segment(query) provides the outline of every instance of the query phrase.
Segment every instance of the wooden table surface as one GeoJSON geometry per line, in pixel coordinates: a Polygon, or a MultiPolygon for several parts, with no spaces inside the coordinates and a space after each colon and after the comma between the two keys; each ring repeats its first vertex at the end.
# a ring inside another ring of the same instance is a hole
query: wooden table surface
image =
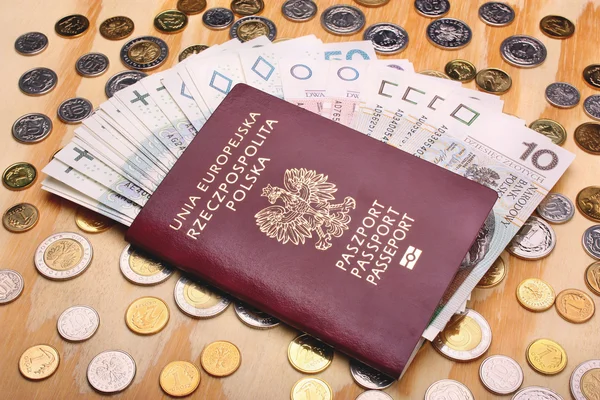
{"type": "MultiPolygon", "coordinates": [[[[187,360],[199,365],[199,354],[205,345],[217,339],[230,340],[242,350],[242,367],[228,378],[212,378],[203,372],[200,387],[191,397],[201,399],[288,399],[292,385],[304,375],[289,366],[286,348],[297,332],[283,325],[267,331],[254,330],[239,322],[232,307],[214,319],[196,320],[185,316],[174,303],[173,290],[178,274],[156,287],[139,287],[128,282],[119,271],[119,256],[125,245],[123,227],[117,226],[101,234],[84,234],[93,244],[94,256],[91,267],[80,277],[66,282],[49,281],[36,272],[32,254],[41,241],[55,232],[78,231],[74,221],[75,206],[41,190],[41,176],[32,188],[17,192],[0,187],[0,209],[25,201],[35,204],[41,212],[40,222],[30,231],[18,235],[0,228],[0,267],[18,270],[25,278],[25,289],[19,300],[0,307],[0,399],[59,399],[100,397],[86,381],[86,366],[98,352],[119,348],[132,354],[138,366],[134,384],[114,398],[155,399],[165,397],[158,384],[159,371],[170,361],[187,360]],[[171,320],[162,333],[140,338],[125,327],[124,312],[131,301],[146,294],[163,298],[171,309],[171,320]],[[78,303],[95,307],[102,322],[96,336],[81,344],[62,341],[55,326],[60,312],[78,303]],[[56,347],[62,357],[58,370],[51,378],[40,382],[27,381],[18,371],[18,358],[28,346],[44,343],[56,347]]],[[[55,117],[58,104],[69,97],[83,96],[97,105],[105,100],[104,85],[109,76],[125,69],[119,58],[119,50],[126,40],[108,41],[97,32],[101,22],[110,16],[125,15],[135,20],[134,36],[153,35],[166,39],[171,53],[162,70],[176,63],[178,53],[189,44],[219,44],[229,39],[227,31],[210,31],[201,24],[201,15],[191,16],[185,32],[164,36],[153,28],[152,20],[159,11],[175,8],[176,0],[20,0],[0,3],[1,51],[0,75],[4,83],[0,89],[1,169],[17,161],[28,161],[41,170],[55,152],[72,139],[74,126],[64,124],[55,117]],[[11,137],[11,126],[18,117],[29,112],[42,112],[54,119],[54,131],[44,142],[28,145],[19,143],[11,137]],[[58,85],[50,94],[31,98],[21,93],[16,83],[24,71],[43,65],[58,73],[58,85]],[[108,72],[97,78],[81,78],[74,70],[76,58],[92,50],[107,54],[111,63],[108,72]],[[80,38],[68,39],[55,35],[54,24],[59,18],[76,12],[88,16],[92,27],[80,38]],[[22,32],[39,31],[49,36],[49,47],[42,53],[28,58],[14,52],[14,41],[22,32]]],[[[441,50],[428,43],[424,30],[431,20],[416,14],[411,0],[393,0],[384,7],[364,8],[368,24],[387,21],[401,24],[411,36],[408,48],[398,56],[412,60],[417,71],[428,69],[442,70],[448,60],[464,57],[478,67],[501,67],[513,77],[513,88],[503,96],[506,111],[530,122],[541,117],[553,118],[565,126],[569,135],[564,147],[577,154],[576,160],[554,189],[573,200],[582,187],[600,184],[600,158],[581,151],[572,140],[575,127],[588,120],[581,105],[567,111],[552,107],[544,100],[544,89],[550,82],[569,81],[581,90],[582,99],[595,92],[582,79],[582,69],[589,64],[600,62],[600,14],[598,1],[568,0],[507,0],[516,9],[516,20],[507,27],[489,27],[477,18],[477,9],[483,1],[453,0],[449,16],[466,21],[473,30],[473,40],[466,48],[456,51],[441,50]],[[532,69],[519,69],[506,64],[499,55],[500,41],[513,34],[530,34],[546,44],[548,57],[542,66],[532,69]],[[551,14],[565,16],[576,24],[576,34],[568,40],[549,39],[537,28],[541,18],[551,14]]],[[[548,386],[569,399],[569,376],[576,365],[591,358],[600,358],[600,315],[579,326],[562,320],[554,309],[535,314],[519,306],[514,295],[517,284],[527,277],[539,277],[550,283],[557,293],[565,288],[577,288],[590,293],[584,282],[584,269],[593,261],[581,247],[581,233],[593,223],[577,212],[571,222],[555,226],[557,246],[550,256],[539,261],[523,261],[503,253],[509,276],[494,289],[476,289],[469,304],[490,322],[494,338],[486,355],[505,354],[519,362],[525,374],[524,385],[548,386]],[[532,340],[547,336],[563,345],[568,355],[567,369],[552,377],[533,372],[525,360],[525,349],[532,340]]],[[[466,383],[477,399],[495,398],[480,384],[478,370],[482,359],[464,363],[448,361],[427,344],[419,353],[403,379],[386,390],[394,399],[421,399],[430,383],[445,377],[466,383]]],[[[278,26],[278,38],[290,38],[313,33],[324,41],[359,40],[362,34],[340,38],[322,30],[318,17],[302,24],[284,20],[279,9],[283,0],[266,0],[267,6],[262,15],[272,19],[278,26]]],[[[327,381],[335,391],[335,399],[353,399],[363,391],[351,378],[347,357],[337,353],[331,366],[317,376],[327,381]]],[[[349,0],[316,0],[320,10],[349,0]]],[[[209,6],[228,6],[229,0],[208,0],[209,6]]],[[[600,307],[599,297],[591,295],[600,307]]]]}

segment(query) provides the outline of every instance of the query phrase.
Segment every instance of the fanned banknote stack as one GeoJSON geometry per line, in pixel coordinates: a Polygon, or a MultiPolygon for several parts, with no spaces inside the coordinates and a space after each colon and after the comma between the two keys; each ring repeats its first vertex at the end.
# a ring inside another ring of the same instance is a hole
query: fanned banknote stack
{"type": "MultiPolygon", "coordinates": [[[[417,74],[408,60],[396,59],[378,60],[370,42],[323,43],[313,35],[273,44],[263,36],[245,43],[234,40],[210,48],[186,59],[168,70],[153,74],[115,93],[75,130],[75,136],[43,170],[48,176],[42,183],[44,189],[129,226],[168,172],[219,104],[237,83],[244,83],[354,129],[377,140],[445,168],[496,190],[498,198],[475,243],[463,261],[459,272],[423,335],[424,339],[433,340],[455,313],[463,311],[473,289],[537,206],[566,170],[574,156],[535,131],[528,129],[521,119],[502,113],[503,101],[495,96],[465,88],[458,82],[417,74]]],[[[395,171],[382,171],[393,185],[395,171]]],[[[440,192],[440,201],[448,201],[440,192]]]]}

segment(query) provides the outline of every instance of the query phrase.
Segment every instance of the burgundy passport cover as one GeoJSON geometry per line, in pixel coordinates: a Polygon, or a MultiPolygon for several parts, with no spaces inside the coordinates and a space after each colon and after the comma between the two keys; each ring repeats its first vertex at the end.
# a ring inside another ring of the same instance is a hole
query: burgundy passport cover
{"type": "Polygon", "coordinates": [[[127,240],[175,266],[191,273],[238,298],[327,343],[337,349],[393,377],[399,377],[438,303],[497,198],[493,190],[372,139],[358,132],[243,84],[238,84],[217,109],[166,177],[127,232],[127,240]]]}

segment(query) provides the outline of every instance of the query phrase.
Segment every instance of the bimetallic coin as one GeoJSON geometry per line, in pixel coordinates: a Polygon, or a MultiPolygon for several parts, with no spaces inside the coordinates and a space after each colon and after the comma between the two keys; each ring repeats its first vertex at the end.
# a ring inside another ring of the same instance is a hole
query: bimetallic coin
{"type": "Polygon", "coordinates": [[[526,358],[530,366],[535,370],[540,373],[548,375],[553,375],[562,371],[567,366],[567,355],[564,349],[557,343],[549,339],[537,339],[529,345],[526,351],[526,358]]]}
{"type": "Polygon", "coordinates": [[[90,25],[89,21],[85,16],[76,14],[64,17],[55,23],[55,30],[57,34],[64,37],[71,38],[77,37],[81,35],[86,32],[90,25]]]}
{"type": "Polygon", "coordinates": [[[62,122],[67,123],[78,123],[90,116],[93,110],[92,104],[89,100],[79,97],[68,99],[60,104],[57,110],[58,117],[62,122]]]}
{"type": "Polygon", "coordinates": [[[281,10],[284,17],[291,21],[296,22],[304,22],[310,20],[316,16],[318,8],[316,4],[313,0],[286,0],[283,4],[281,10]]]}
{"type": "Polygon", "coordinates": [[[600,359],[592,359],[579,364],[573,371],[570,378],[570,388],[572,396],[576,400],[587,400],[600,398],[600,387],[597,382],[600,382],[600,359]]]}
{"type": "Polygon", "coordinates": [[[494,287],[501,283],[506,276],[506,269],[505,264],[502,258],[499,256],[479,282],[476,287],[481,288],[489,288],[494,287]]]}
{"type": "Polygon", "coordinates": [[[113,220],[87,208],[80,206],[77,210],[75,216],[75,222],[78,227],[83,231],[87,233],[98,233],[103,232],[111,228],[114,224],[113,220]]]}
{"type": "Polygon", "coordinates": [[[561,39],[565,39],[571,37],[575,32],[575,25],[571,21],[564,17],[554,15],[550,15],[543,18],[540,22],[540,29],[543,33],[552,38],[561,39]]]}
{"type": "Polygon", "coordinates": [[[545,61],[547,54],[546,46],[539,40],[533,37],[525,35],[514,35],[507,38],[501,43],[500,52],[503,59],[510,64],[519,67],[532,68],[540,65],[545,61]]]}
{"type": "Polygon", "coordinates": [[[555,121],[550,119],[538,119],[530,124],[529,128],[534,130],[539,133],[549,138],[554,144],[558,145],[562,145],[566,141],[567,135],[566,129],[562,125],[555,121]]]}
{"type": "Polygon", "coordinates": [[[600,260],[600,225],[594,225],[586,229],[582,237],[582,244],[586,252],[593,258],[600,260]]]}
{"type": "Polygon", "coordinates": [[[206,0],[178,0],[177,5],[177,9],[182,12],[188,15],[192,15],[197,14],[201,12],[206,8],[207,4],[206,0]]]}
{"type": "Polygon", "coordinates": [[[126,66],[134,69],[143,70],[147,70],[155,68],[161,65],[167,58],[169,53],[167,44],[161,39],[151,36],[142,36],[128,41],[122,48],[120,54],[121,59],[126,66]]]}
{"type": "Polygon", "coordinates": [[[548,256],[552,251],[556,244],[556,236],[552,227],[545,221],[538,217],[530,216],[508,245],[507,250],[514,256],[527,260],[537,260],[548,256]]]}
{"type": "Polygon", "coordinates": [[[331,347],[307,334],[301,334],[292,341],[288,347],[288,359],[291,365],[297,370],[304,373],[317,373],[326,369],[332,362],[334,355],[334,351],[331,347]]]}
{"type": "Polygon", "coordinates": [[[22,276],[16,271],[8,269],[0,269],[0,305],[7,304],[17,299],[21,294],[24,288],[24,280],[22,276]]]}
{"type": "Polygon", "coordinates": [[[79,234],[68,232],[64,232],[51,235],[40,244],[36,250],[34,260],[37,270],[44,276],[49,279],[62,280],[70,279],[80,275],[89,267],[93,256],[93,251],[90,242],[85,238],[79,234]]]}
{"type": "Polygon", "coordinates": [[[557,82],[551,84],[546,88],[545,93],[546,100],[552,105],[561,108],[571,108],[576,106],[580,101],[581,96],[579,91],[572,85],[568,83],[561,82],[557,82]]]}
{"type": "Polygon", "coordinates": [[[66,340],[76,342],[84,341],[92,337],[98,329],[100,322],[99,314],[93,308],[86,306],[74,306],[65,310],[60,316],[57,323],[57,328],[60,335],[66,340]]]}
{"type": "Polygon", "coordinates": [[[55,72],[48,68],[43,67],[39,67],[27,71],[20,77],[18,82],[19,88],[24,94],[35,96],[45,94],[53,90],[57,84],[57,76],[55,72]]]}
{"type": "Polygon", "coordinates": [[[514,21],[515,17],[515,12],[513,8],[509,5],[501,2],[491,1],[483,4],[479,9],[479,16],[482,21],[489,25],[494,26],[504,26],[508,25],[514,21]]]}
{"type": "Polygon", "coordinates": [[[550,389],[536,386],[529,386],[518,391],[511,399],[512,400],[564,400],[561,396],[550,389]]]}
{"type": "Polygon", "coordinates": [[[179,55],[178,60],[180,62],[192,55],[200,53],[205,50],[209,48],[209,46],[205,45],[191,45],[193,46],[189,46],[182,51],[179,55]]]}
{"type": "Polygon", "coordinates": [[[445,15],[449,12],[450,8],[450,2],[447,0],[415,0],[414,7],[417,12],[423,16],[433,18],[437,18],[441,17],[445,15]]]}
{"type": "Polygon", "coordinates": [[[427,390],[424,399],[429,400],[451,399],[454,400],[474,400],[475,398],[467,386],[457,381],[449,379],[442,379],[431,384],[427,390]]]}
{"type": "Polygon", "coordinates": [[[224,377],[232,374],[241,366],[241,354],[238,348],[233,343],[226,341],[216,341],[206,346],[203,350],[200,357],[201,364],[204,370],[210,375],[218,377],[224,377]]]}
{"type": "Polygon", "coordinates": [[[379,390],[368,390],[358,395],[355,400],[394,400],[391,396],[384,392],[379,390]]]}
{"type": "Polygon", "coordinates": [[[444,79],[449,79],[451,78],[444,73],[439,71],[433,70],[424,70],[417,73],[419,73],[420,74],[433,77],[444,79]]]}
{"type": "Polygon", "coordinates": [[[596,123],[583,123],[576,128],[574,136],[575,141],[578,146],[585,151],[592,154],[596,155],[600,155],[600,124],[596,123]]]}
{"type": "Polygon", "coordinates": [[[45,115],[40,113],[30,113],[22,116],[16,120],[12,127],[12,133],[14,138],[18,141],[24,143],[36,143],[43,140],[51,133],[53,126],[51,119],[45,115]]]}
{"type": "Polygon", "coordinates": [[[174,291],[174,296],[177,306],[186,314],[192,317],[201,318],[209,318],[220,314],[227,309],[230,303],[230,299],[205,285],[183,276],[176,283],[174,291]]]}
{"type": "Polygon", "coordinates": [[[322,379],[314,378],[302,378],[294,384],[291,390],[291,400],[307,400],[312,399],[329,400],[333,400],[333,391],[329,384],[322,379]]]}
{"type": "Polygon", "coordinates": [[[469,44],[472,38],[472,32],[470,27],[464,22],[457,19],[447,18],[440,18],[430,23],[427,27],[426,32],[428,40],[437,47],[444,49],[459,49],[464,47],[469,44]]]}
{"type": "Polygon", "coordinates": [[[512,78],[504,71],[497,68],[488,68],[479,71],[476,76],[475,81],[478,88],[486,92],[498,95],[506,93],[512,87],[512,78]]]}
{"type": "Polygon", "coordinates": [[[264,4],[263,0],[232,0],[230,4],[231,10],[236,14],[242,16],[248,16],[258,14],[264,10],[264,4]]]}
{"type": "Polygon", "coordinates": [[[600,95],[591,95],[585,99],[583,104],[584,108],[584,112],[591,118],[596,120],[600,120],[600,95]]]}
{"type": "Polygon", "coordinates": [[[143,78],[147,76],[147,74],[143,72],[139,71],[123,71],[116,74],[109,78],[105,86],[105,93],[108,98],[112,97],[116,92],[137,82],[143,78]]]}
{"type": "Polygon", "coordinates": [[[236,314],[242,322],[251,327],[261,329],[266,329],[274,327],[279,325],[280,321],[276,318],[254,308],[239,302],[234,303],[234,307],[236,314]]]}
{"type": "Polygon", "coordinates": [[[594,315],[595,309],[595,305],[592,298],[581,290],[575,289],[565,289],[556,296],[555,307],[559,315],[568,322],[577,323],[582,323],[587,321],[594,315]]]}
{"type": "Polygon", "coordinates": [[[162,370],[159,379],[159,384],[164,392],[171,396],[178,397],[186,396],[194,392],[199,386],[201,378],[199,369],[192,363],[185,361],[173,361],[166,365],[162,370]]]}
{"type": "Polygon", "coordinates": [[[256,16],[247,16],[240,19],[233,24],[230,29],[230,37],[233,39],[238,38],[242,43],[264,35],[272,42],[277,36],[277,29],[274,23],[270,20],[264,17],[256,16]]]}
{"type": "Polygon", "coordinates": [[[107,56],[101,53],[89,53],[82,56],[77,60],[76,65],[76,71],[81,75],[87,77],[93,77],[101,75],[108,69],[109,65],[109,60],[107,56]]]}
{"type": "Polygon", "coordinates": [[[535,278],[529,278],[524,280],[517,286],[516,293],[517,299],[522,306],[528,310],[538,312],[548,310],[554,304],[555,298],[555,293],[552,287],[543,280],[535,278]]]}
{"type": "Polygon", "coordinates": [[[524,376],[523,372],[519,364],[512,358],[502,355],[494,355],[485,359],[482,363],[479,370],[480,380],[486,388],[493,393],[503,395],[512,393],[519,389],[523,382],[524,376]]]}
{"type": "Polygon", "coordinates": [[[540,216],[550,223],[561,224],[569,221],[574,217],[575,207],[568,197],[559,193],[549,193],[539,204],[536,210],[540,216]]]}
{"type": "Polygon", "coordinates": [[[365,14],[359,9],[353,6],[343,5],[334,5],[323,11],[321,15],[321,24],[324,29],[332,34],[343,35],[349,35],[360,31],[365,26],[366,20],[365,14]]]}
{"type": "Polygon", "coordinates": [[[600,89],[600,64],[593,64],[586,67],[583,71],[583,77],[586,83],[596,89],[600,89]]]}
{"type": "Polygon", "coordinates": [[[226,8],[216,7],[208,10],[203,14],[202,19],[203,24],[207,27],[211,29],[224,29],[228,27],[233,23],[234,19],[234,15],[232,11],[226,8]]]}
{"type": "Polygon", "coordinates": [[[162,300],[156,297],[147,296],[139,298],[131,303],[126,312],[125,318],[127,327],[133,332],[142,335],[150,335],[158,333],[167,325],[170,316],[167,304],[162,300]]]}
{"type": "Polygon", "coordinates": [[[432,343],[435,349],[445,356],[453,360],[462,361],[469,361],[477,358],[483,355],[488,349],[491,344],[492,338],[492,332],[490,326],[483,316],[473,310],[468,309],[465,317],[453,322],[449,323],[443,331],[439,333],[432,343]]]}
{"type": "Polygon", "coordinates": [[[390,2],[390,0],[353,0],[357,3],[364,6],[371,7],[377,7],[382,6],[390,2]]]}
{"type": "Polygon", "coordinates": [[[390,23],[378,23],[370,26],[366,29],[363,35],[363,40],[368,40],[372,42],[375,51],[382,54],[395,54],[401,52],[407,47],[409,40],[408,33],[401,26],[390,23]]]}
{"type": "Polygon", "coordinates": [[[396,380],[362,363],[354,359],[350,359],[350,371],[353,378],[358,385],[366,389],[379,390],[385,389],[392,385],[396,380]]]}
{"type": "Polygon", "coordinates": [[[593,221],[600,222],[600,187],[596,186],[590,186],[581,190],[578,194],[576,199],[576,203],[577,207],[582,214],[589,219],[593,221]]]}
{"type": "Polygon", "coordinates": [[[143,252],[134,249],[128,244],[121,253],[120,262],[120,268],[123,275],[132,283],[142,285],[154,285],[162,282],[168,279],[174,271],[171,268],[159,261],[154,259],[143,252]]]}
{"type": "Polygon", "coordinates": [[[90,362],[87,369],[87,377],[88,381],[93,388],[104,393],[114,393],[119,392],[125,389],[132,383],[136,373],[136,364],[133,358],[128,353],[118,350],[105,351],[95,356],[90,362]]]}
{"type": "Polygon", "coordinates": [[[60,362],[60,357],[57,350],[51,346],[42,344],[33,346],[24,351],[19,361],[19,370],[24,377],[31,380],[40,380],[48,378],[56,372],[60,362]]]}
{"type": "Polygon", "coordinates": [[[4,214],[2,220],[4,227],[9,231],[15,233],[19,233],[27,231],[33,228],[37,223],[39,219],[39,211],[34,205],[27,203],[19,203],[7,209],[4,214]]]}
{"type": "Polygon", "coordinates": [[[130,18],[123,16],[116,16],[107,19],[101,23],[99,30],[101,35],[105,38],[111,40],[118,40],[123,39],[131,35],[134,29],[134,22],[130,18]]]}
{"type": "Polygon", "coordinates": [[[14,190],[22,190],[32,185],[37,176],[37,170],[32,164],[25,162],[19,162],[14,164],[13,164],[6,168],[2,175],[3,184],[9,189],[14,190]]]}
{"type": "Polygon", "coordinates": [[[588,266],[585,272],[585,280],[586,284],[591,291],[596,295],[600,296],[600,262],[594,262],[588,266]]]}
{"type": "Polygon", "coordinates": [[[446,64],[445,68],[445,72],[451,79],[456,80],[462,82],[469,82],[475,79],[477,72],[476,67],[470,62],[465,60],[458,59],[452,60],[446,64]]]}
{"type": "Polygon", "coordinates": [[[154,19],[154,27],[158,30],[163,33],[176,33],[182,31],[186,27],[188,23],[188,19],[185,13],[178,10],[167,10],[159,13],[154,19]]]}
{"type": "Polygon", "coordinates": [[[48,44],[48,40],[47,36],[42,33],[38,32],[30,32],[19,36],[15,42],[15,50],[19,53],[23,55],[32,55],[39,54],[47,48],[48,44]]]}

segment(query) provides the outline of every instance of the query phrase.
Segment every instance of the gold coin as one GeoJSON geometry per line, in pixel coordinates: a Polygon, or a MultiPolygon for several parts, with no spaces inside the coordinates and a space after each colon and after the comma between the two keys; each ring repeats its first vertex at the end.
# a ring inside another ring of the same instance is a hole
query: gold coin
{"type": "Polygon", "coordinates": [[[532,122],[529,126],[529,128],[549,138],[554,144],[558,145],[562,145],[566,141],[567,135],[566,129],[559,123],[553,120],[549,119],[539,119],[532,122]]]}
{"type": "Polygon", "coordinates": [[[111,40],[118,40],[123,39],[131,35],[134,29],[134,22],[130,18],[123,16],[116,16],[107,19],[101,23],[99,30],[101,35],[105,38],[111,40]]]}
{"type": "Polygon", "coordinates": [[[476,76],[475,80],[478,87],[485,92],[499,95],[507,92],[512,87],[512,78],[504,71],[497,68],[488,68],[479,71],[476,76]]]}
{"type": "Polygon", "coordinates": [[[192,55],[200,53],[205,50],[209,48],[209,46],[205,45],[193,45],[186,48],[179,54],[178,61],[180,62],[192,55]]]}
{"type": "Polygon", "coordinates": [[[562,371],[567,366],[567,355],[564,349],[557,343],[549,339],[537,339],[529,345],[526,351],[526,359],[531,367],[538,372],[548,375],[553,375],[562,371]]]}
{"type": "Polygon", "coordinates": [[[37,176],[36,168],[32,164],[25,162],[18,162],[7,167],[3,173],[2,178],[4,185],[8,188],[14,190],[19,190],[24,189],[32,185],[37,176]]]}
{"type": "Polygon", "coordinates": [[[77,226],[83,231],[89,233],[98,233],[106,231],[114,225],[114,221],[111,219],[84,207],[80,206],[77,210],[75,216],[75,221],[77,226]]]}
{"type": "Polygon", "coordinates": [[[178,397],[186,396],[194,392],[199,386],[201,378],[199,369],[192,363],[185,361],[174,361],[166,365],[161,372],[159,379],[159,384],[164,392],[171,396],[178,397]]]}
{"type": "Polygon", "coordinates": [[[600,296],[600,261],[598,261],[593,263],[588,266],[585,272],[585,280],[586,284],[591,291],[596,295],[600,296]]]}
{"type": "Polygon", "coordinates": [[[151,335],[159,332],[165,327],[169,320],[169,311],[168,307],[164,301],[155,297],[142,297],[132,302],[127,310],[125,317],[128,328],[135,333],[143,335],[151,335]]]}
{"type": "Polygon", "coordinates": [[[333,400],[333,392],[328,383],[321,379],[315,378],[302,378],[294,384],[291,390],[291,400],[310,400],[314,399],[325,400],[333,400]]]}
{"type": "Polygon", "coordinates": [[[576,201],[577,207],[582,214],[589,219],[596,222],[600,222],[600,187],[596,186],[590,186],[581,190],[576,197],[576,201]]]}
{"type": "Polygon", "coordinates": [[[81,35],[86,32],[90,25],[89,21],[85,16],[77,14],[73,14],[62,18],[56,22],[55,26],[55,30],[58,35],[65,37],[72,38],[77,37],[81,35]]]}
{"type": "Polygon", "coordinates": [[[529,278],[522,281],[518,286],[516,290],[516,295],[519,302],[523,307],[531,311],[538,312],[548,310],[554,304],[555,298],[555,293],[552,287],[541,279],[533,278],[529,278]]]}
{"type": "Polygon", "coordinates": [[[237,28],[236,34],[240,41],[245,42],[264,35],[268,36],[270,31],[268,26],[264,22],[256,20],[251,20],[243,22],[237,28]]]}
{"type": "Polygon", "coordinates": [[[465,60],[457,59],[448,62],[445,67],[445,72],[451,79],[456,80],[462,82],[469,82],[476,78],[475,77],[477,72],[476,67],[470,62],[465,60]]]}
{"type": "Polygon", "coordinates": [[[333,348],[314,338],[306,334],[298,335],[288,346],[288,359],[292,366],[300,372],[309,373],[317,373],[326,369],[331,363],[334,356],[334,352],[333,348]]]}
{"type": "Polygon", "coordinates": [[[232,0],[230,6],[231,10],[238,15],[243,16],[248,16],[257,14],[263,11],[264,7],[264,3],[263,0],[232,0]]]}
{"type": "Polygon", "coordinates": [[[502,282],[506,276],[506,269],[505,264],[502,258],[499,256],[490,268],[482,278],[477,285],[478,288],[490,288],[496,286],[502,282]]]}
{"type": "Polygon", "coordinates": [[[389,3],[390,0],[355,0],[355,2],[361,5],[371,7],[376,7],[384,5],[388,3],[389,3]]]}
{"type": "Polygon", "coordinates": [[[84,250],[82,245],[75,240],[67,238],[58,240],[49,245],[46,249],[43,256],[44,262],[50,269],[57,271],[66,271],[72,269],[80,263],[84,256],[84,250]]]}
{"type": "Polygon", "coordinates": [[[33,346],[24,351],[19,361],[19,369],[22,375],[27,378],[33,380],[40,380],[45,379],[53,375],[59,366],[60,358],[56,349],[51,346],[42,344],[33,346]]]}
{"type": "Polygon", "coordinates": [[[152,41],[145,40],[141,40],[131,46],[128,50],[127,54],[130,59],[134,62],[140,64],[149,64],[155,61],[159,58],[161,54],[161,50],[160,46],[156,43],[152,41]]]}
{"type": "Polygon", "coordinates": [[[177,9],[182,12],[189,15],[197,14],[201,12],[206,8],[207,4],[206,0],[178,0],[177,5],[177,9]]]}
{"type": "Polygon", "coordinates": [[[202,352],[200,359],[202,367],[209,374],[218,377],[223,377],[231,375],[240,367],[241,361],[241,354],[238,348],[233,343],[226,341],[216,341],[206,346],[202,352]]]}
{"type": "Polygon", "coordinates": [[[583,77],[586,83],[596,89],[600,89],[600,64],[593,64],[586,67],[583,72],[583,77]]]}
{"type": "Polygon", "coordinates": [[[577,145],[583,150],[589,153],[596,155],[600,155],[600,124],[596,123],[588,122],[589,123],[584,123],[578,126],[575,131],[574,138],[577,145]]]}
{"type": "Polygon", "coordinates": [[[570,322],[577,323],[582,323],[587,321],[594,315],[595,309],[595,305],[592,298],[582,291],[575,289],[567,289],[562,291],[557,295],[555,305],[558,314],[564,319],[570,322]]]}
{"type": "Polygon", "coordinates": [[[600,398],[600,368],[593,368],[584,373],[581,378],[579,384],[582,393],[585,397],[585,399],[596,399],[600,398]]]}
{"type": "Polygon", "coordinates": [[[185,28],[188,23],[188,17],[182,12],[178,10],[167,10],[158,14],[154,19],[154,27],[161,32],[166,33],[175,33],[179,32],[185,28]]]}
{"type": "Polygon", "coordinates": [[[424,71],[420,71],[419,74],[436,77],[438,78],[449,79],[451,78],[444,73],[439,71],[433,70],[422,70],[424,71]]]}
{"type": "Polygon", "coordinates": [[[575,30],[575,25],[568,19],[564,17],[554,15],[550,15],[543,18],[540,22],[540,28],[543,33],[552,38],[563,39],[569,38],[574,34],[575,30]]]}
{"type": "Polygon", "coordinates": [[[2,221],[5,228],[9,231],[16,233],[24,232],[33,228],[37,223],[39,219],[39,212],[37,208],[31,204],[27,203],[20,203],[11,207],[5,211],[2,221]]]}

